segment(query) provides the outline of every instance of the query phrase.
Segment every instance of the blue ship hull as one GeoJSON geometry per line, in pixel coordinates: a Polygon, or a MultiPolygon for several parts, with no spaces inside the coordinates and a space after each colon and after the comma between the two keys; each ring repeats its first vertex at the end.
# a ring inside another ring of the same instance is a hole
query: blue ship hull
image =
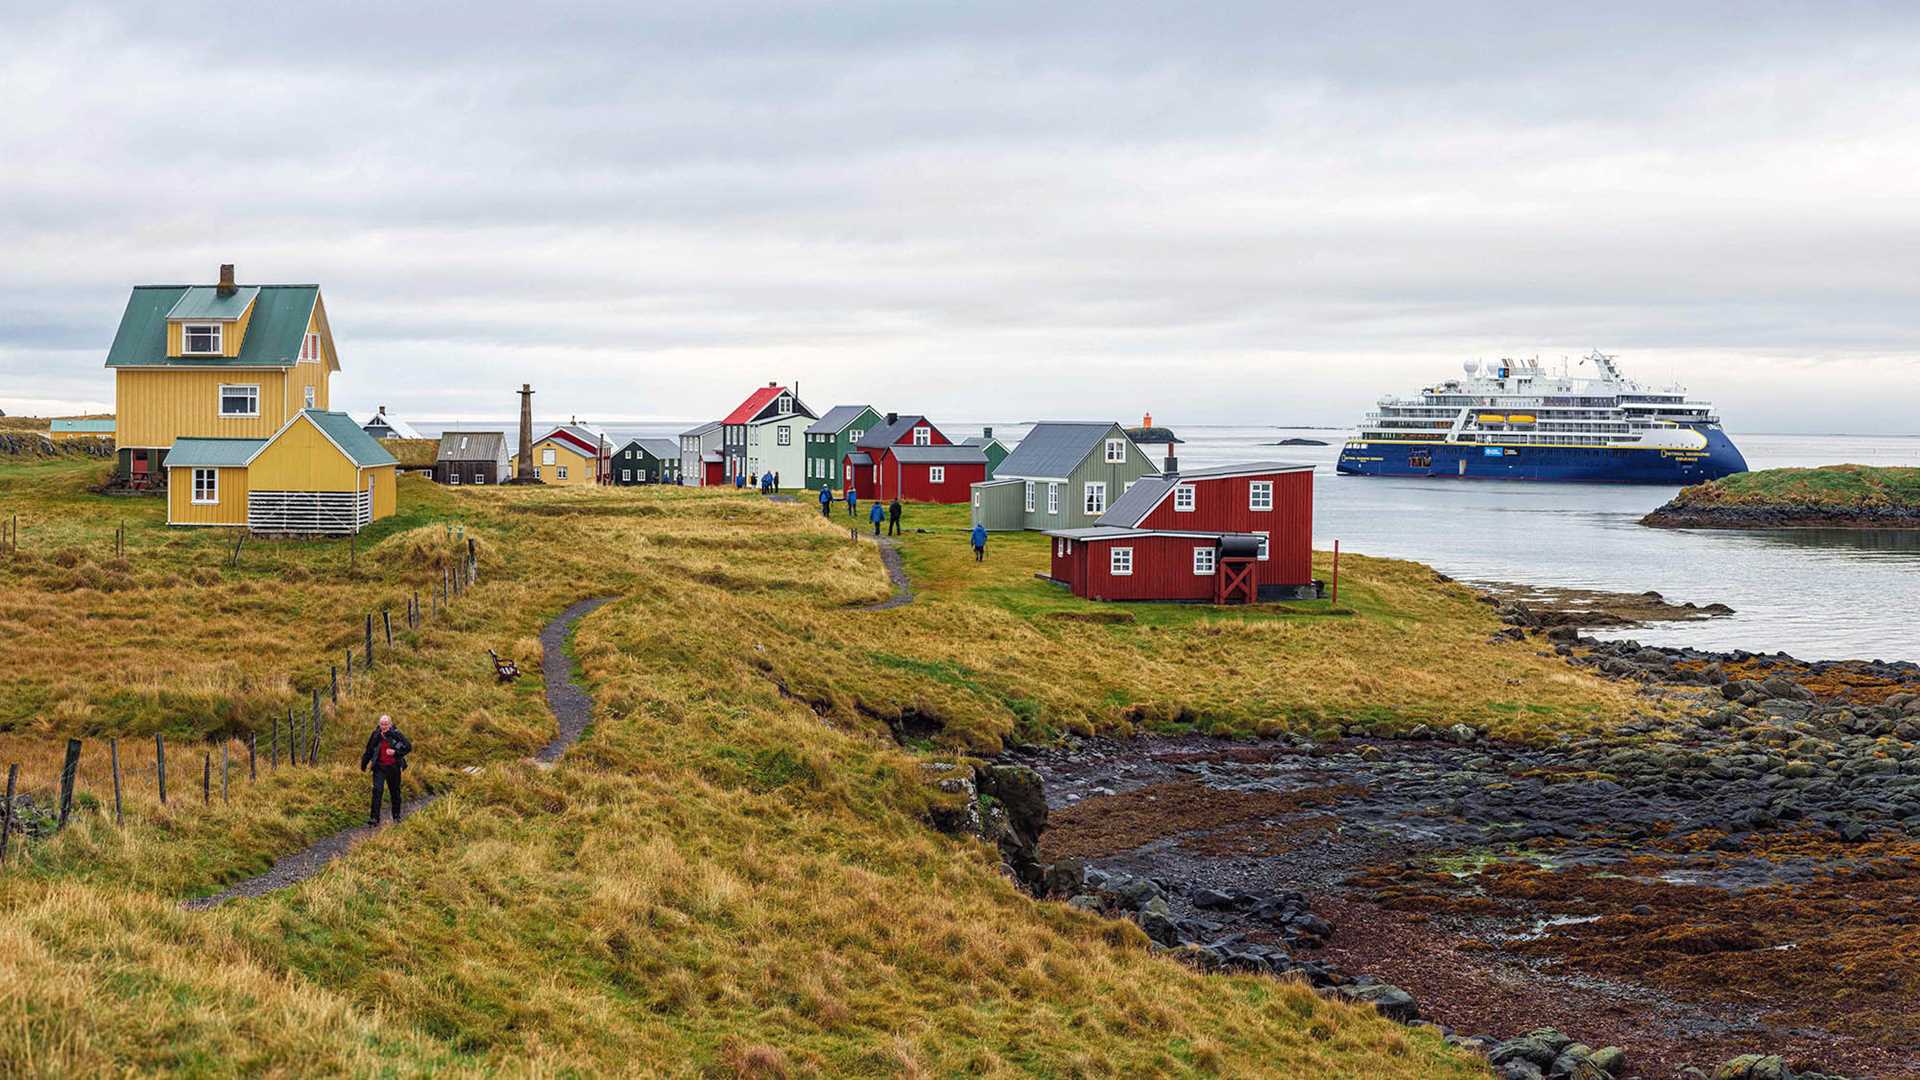
{"type": "Polygon", "coordinates": [[[1695,428],[1708,442],[1698,451],[1608,447],[1528,446],[1497,447],[1441,443],[1347,442],[1340,455],[1336,471],[1350,475],[1585,482],[1685,486],[1748,470],[1743,456],[1719,428],[1695,428]]]}

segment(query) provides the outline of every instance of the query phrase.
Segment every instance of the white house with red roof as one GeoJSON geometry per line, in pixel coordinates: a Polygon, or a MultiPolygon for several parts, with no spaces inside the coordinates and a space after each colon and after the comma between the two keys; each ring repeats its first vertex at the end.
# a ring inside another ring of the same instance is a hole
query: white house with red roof
{"type": "Polygon", "coordinates": [[[746,475],[751,483],[768,472],[775,473],[781,486],[800,487],[805,483],[805,429],[819,417],[798,398],[796,392],[771,381],[768,385],[757,389],[722,420],[722,452],[727,478],[746,475]]]}

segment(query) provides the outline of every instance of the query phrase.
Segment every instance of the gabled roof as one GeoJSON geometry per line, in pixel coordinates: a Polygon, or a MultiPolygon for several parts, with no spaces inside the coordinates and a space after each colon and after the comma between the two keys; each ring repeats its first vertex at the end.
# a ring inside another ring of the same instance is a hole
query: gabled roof
{"type": "Polygon", "coordinates": [[[50,420],[49,433],[90,434],[115,434],[117,422],[113,419],[56,419],[50,420]]]}
{"type": "Polygon", "coordinates": [[[950,445],[920,446],[902,445],[888,448],[887,452],[900,462],[910,464],[986,464],[985,453],[978,447],[950,445]]]}
{"type": "Polygon", "coordinates": [[[345,454],[359,466],[368,467],[398,464],[397,459],[375,438],[366,432],[346,413],[310,409],[301,411],[267,442],[270,443],[302,416],[307,418],[345,454]]]}
{"type": "Polygon", "coordinates": [[[892,423],[884,423],[871,429],[856,444],[863,448],[872,449],[892,446],[916,426],[924,425],[937,430],[937,426],[932,424],[922,415],[901,415],[892,423]]]}
{"type": "Polygon", "coordinates": [[[752,423],[782,394],[793,396],[794,412],[781,417],[792,415],[814,418],[815,414],[794,394],[784,386],[772,385],[758,388],[739,406],[719,422],[734,425],[752,423]]]}
{"type": "Polygon", "coordinates": [[[657,459],[666,460],[670,459],[677,460],[680,448],[675,440],[663,438],[633,438],[620,447],[621,451],[637,447],[657,459]]]}
{"type": "Polygon", "coordinates": [[[837,434],[845,429],[866,412],[872,411],[872,407],[867,405],[839,405],[831,408],[806,430],[808,434],[837,434]]]}
{"type": "Polygon", "coordinates": [[[983,435],[969,437],[963,440],[960,445],[978,447],[983,449],[989,446],[999,445],[1004,449],[1006,444],[996,437],[983,435]]]}
{"type": "Polygon", "coordinates": [[[165,317],[169,320],[190,320],[231,321],[239,319],[258,296],[261,287],[255,286],[236,287],[231,294],[222,296],[217,286],[192,286],[186,288],[165,317]]]}
{"type": "Polygon", "coordinates": [[[362,428],[380,424],[385,426],[394,432],[393,437],[407,439],[418,439],[426,438],[408,423],[382,411],[369,418],[362,428]]]}
{"type": "Polygon", "coordinates": [[[712,421],[680,433],[682,438],[689,437],[700,438],[712,433],[723,426],[724,421],[712,421]]]}
{"type": "Polygon", "coordinates": [[[507,437],[504,432],[490,431],[446,431],[441,437],[437,453],[437,460],[483,460],[496,461],[507,453],[507,437]],[[466,447],[461,447],[462,440],[466,440],[466,447]]]}
{"type": "Polygon", "coordinates": [[[603,433],[587,426],[575,423],[558,426],[534,441],[539,442],[546,441],[557,437],[578,447],[584,456],[591,457],[596,456],[604,444],[610,455],[612,449],[611,440],[606,439],[603,433]]]}
{"type": "Polygon", "coordinates": [[[1043,479],[1065,479],[1114,432],[1125,438],[1124,430],[1115,422],[1063,421],[1044,421],[1035,425],[996,470],[997,476],[1043,479]]]}
{"type": "Polygon", "coordinates": [[[871,456],[864,452],[856,451],[848,454],[846,459],[849,464],[856,465],[872,465],[873,463],[871,456]]]}
{"type": "Polygon", "coordinates": [[[176,439],[166,455],[165,464],[167,468],[199,467],[204,468],[229,467],[242,467],[267,443],[265,439],[229,438],[183,438],[176,439]]]}
{"type": "MultiPolygon", "coordinates": [[[[535,447],[544,442],[552,441],[559,448],[591,462],[594,458],[597,446],[583,446],[577,441],[577,437],[568,435],[563,429],[556,428],[545,435],[536,438],[532,441],[535,447]]],[[[517,448],[511,452],[517,456],[517,448]]]]}
{"type": "Polygon", "coordinates": [[[1255,462],[1185,472],[1170,476],[1144,476],[1122,493],[1096,521],[1095,525],[1131,528],[1139,526],[1178,485],[1246,476],[1255,476],[1287,472],[1312,471],[1312,464],[1269,462],[1255,462]]]}
{"type": "Polygon", "coordinates": [[[238,356],[168,357],[167,352],[167,327],[169,314],[195,286],[135,286],[106,359],[106,367],[293,367],[297,362],[319,293],[318,285],[270,285],[242,288],[257,288],[247,329],[238,356]]]}

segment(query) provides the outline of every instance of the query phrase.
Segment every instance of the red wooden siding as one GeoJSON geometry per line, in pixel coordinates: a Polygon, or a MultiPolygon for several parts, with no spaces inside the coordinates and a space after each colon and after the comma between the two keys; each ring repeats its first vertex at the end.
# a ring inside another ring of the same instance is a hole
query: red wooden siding
{"type": "Polygon", "coordinates": [[[1269,558],[1260,569],[1260,584],[1303,584],[1311,579],[1312,503],[1312,471],[1300,471],[1193,480],[1195,509],[1189,512],[1175,511],[1177,492],[1172,492],[1141,522],[1141,529],[1252,533],[1265,532],[1269,534],[1269,558]],[[1249,510],[1249,488],[1254,481],[1271,481],[1274,486],[1273,510],[1264,512],[1249,510]]]}
{"type": "Polygon", "coordinates": [[[870,500],[876,499],[876,486],[873,465],[855,465],[850,454],[842,459],[842,472],[860,500],[870,500]]]}
{"type": "Polygon", "coordinates": [[[902,500],[956,505],[969,502],[971,494],[971,485],[986,480],[985,462],[936,465],[925,463],[902,462],[887,449],[868,451],[874,461],[869,482],[874,494],[862,492],[863,496],[888,501],[897,497],[902,500]],[[936,485],[931,478],[931,468],[944,468],[944,480],[936,485]]]}

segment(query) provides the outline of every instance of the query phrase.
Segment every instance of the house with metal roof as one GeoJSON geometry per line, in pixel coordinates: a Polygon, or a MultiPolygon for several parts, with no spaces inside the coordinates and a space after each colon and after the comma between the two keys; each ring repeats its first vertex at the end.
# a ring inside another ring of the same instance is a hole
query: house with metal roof
{"type": "Polygon", "coordinates": [[[727,483],[722,449],[724,426],[720,421],[712,421],[683,432],[678,436],[680,449],[679,482],[685,486],[722,486],[727,483]]]}
{"type": "Polygon", "coordinates": [[[843,460],[843,473],[859,498],[959,504],[967,501],[972,485],[985,479],[986,459],[980,448],[956,445],[925,416],[888,413],[881,424],[865,433],[843,460]]]}
{"type": "Polygon", "coordinates": [[[452,486],[471,485],[491,485],[506,482],[512,475],[510,468],[512,456],[509,451],[507,436],[502,431],[445,431],[439,440],[434,465],[434,479],[439,483],[452,486]]]}
{"type": "Polygon", "coordinates": [[[363,430],[377,439],[403,439],[414,440],[426,438],[407,422],[389,415],[385,406],[381,404],[373,416],[362,425],[363,430]]]}
{"type": "Polygon", "coordinates": [[[116,425],[114,419],[67,419],[55,418],[50,421],[48,436],[51,441],[60,441],[72,439],[87,439],[110,438],[115,436],[116,425]]]}
{"type": "Polygon", "coordinates": [[[1037,424],[1000,464],[993,479],[974,484],[971,491],[972,521],[994,531],[1067,529],[1089,527],[1131,486],[1145,476],[1159,475],[1155,465],[1115,421],[1048,421],[1037,424]]]}
{"type": "Polygon", "coordinates": [[[232,264],[224,264],[214,285],[142,285],[133,288],[104,365],[114,373],[116,401],[116,481],[137,488],[156,488],[167,483],[166,456],[178,438],[265,439],[277,433],[301,410],[328,409],[329,379],[340,363],[318,285],[249,285],[236,283],[232,264]]]}
{"type": "MultiPolygon", "coordinates": [[[[591,486],[605,481],[606,469],[611,460],[612,449],[604,434],[575,422],[552,429],[532,444],[534,459],[533,476],[545,484],[564,486],[591,486]]],[[[509,471],[518,475],[518,453],[509,458],[509,471]]]]}
{"type": "Polygon", "coordinates": [[[982,435],[969,437],[962,440],[961,445],[974,447],[981,450],[986,460],[986,472],[985,479],[991,480],[996,476],[997,470],[1011,452],[1007,445],[993,435],[993,427],[984,427],[982,435]]]}
{"type": "Polygon", "coordinates": [[[255,532],[311,535],[354,533],[396,511],[396,459],[346,413],[309,409],[295,412],[276,432],[264,438],[224,437],[183,437],[172,443],[165,458],[169,525],[245,527],[255,532]]]}
{"type": "Polygon", "coordinates": [[[1046,530],[1052,541],[1050,579],[1086,599],[1237,603],[1316,596],[1319,586],[1312,578],[1312,465],[1258,462],[1139,479],[1089,527],[1046,530]]]}
{"type": "Polygon", "coordinates": [[[816,492],[823,488],[833,490],[843,486],[845,460],[865,433],[883,423],[879,413],[869,405],[838,405],[829,409],[805,430],[806,487],[816,492]]]}
{"type": "Polygon", "coordinates": [[[726,477],[747,476],[751,482],[766,474],[772,473],[782,487],[799,486],[805,473],[804,429],[820,418],[799,399],[796,392],[773,381],[750,394],[742,403],[721,420],[726,477]]]}
{"type": "Polygon", "coordinates": [[[677,483],[680,464],[679,446],[676,440],[664,438],[634,438],[613,453],[609,475],[611,483],[621,485],[677,483]]]}

